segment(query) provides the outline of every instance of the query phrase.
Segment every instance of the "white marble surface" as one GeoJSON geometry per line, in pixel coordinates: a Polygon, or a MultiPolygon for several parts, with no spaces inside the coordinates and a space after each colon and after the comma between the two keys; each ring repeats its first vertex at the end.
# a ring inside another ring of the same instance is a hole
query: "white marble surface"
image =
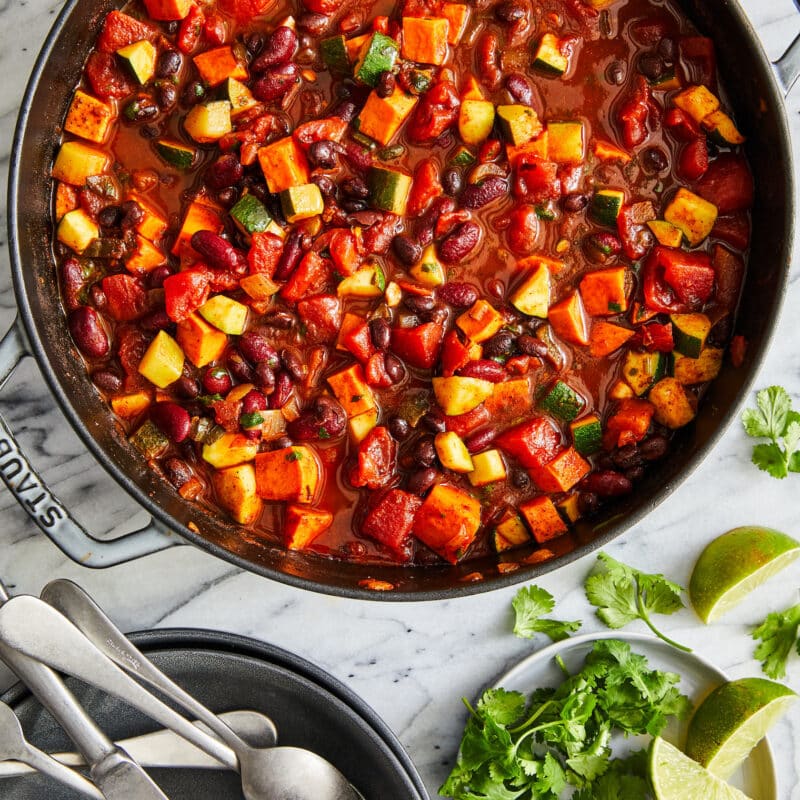
{"type": "MultiPolygon", "coordinates": [[[[282,646],[318,663],[363,696],[389,723],[413,757],[433,797],[454,756],[465,715],[460,696],[471,696],[541,642],[523,642],[510,635],[510,589],[449,602],[405,604],[377,604],[319,596],[246,574],[193,548],[183,547],[100,573],[70,563],[31,523],[4,488],[0,492],[0,575],[15,591],[36,593],[54,576],[67,576],[82,583],[125,630],[175,626],[207,627],[249,635],[282,646]]],[[[611,554],[650,571],[663,571],[684,585],[697,555],[712,537],[736,525],[760,522],[800,536],[799,475],[780,483],[755,470],[748,462],[750,444],[735,424],[694,476],[652,515],[609,548],[611,554]]],[[[84,522],[99,532],[125,530],[138,509],[92,460],[55,407],[33,363],[26,362],[0,396],[0,407],[50,484],[84,522]]],[[[754,595],[752,601],[708,629],[688,609],[664,621],[664,628],[736,677],[759,674],[747,630],[767,613],[798,601],[800,562],[754,595]]],[[[0,0],[0,184],[5,185],[13,127],[28,74],[60,3],[55,0],[0,0]]],[[[800,399],[800,334],[795,309],[800,307],[800,272],[794,268],[787,305],[774,346],[763,367],[758,384],[781,383],[800,399]]],[[[800,29],[800,18],[790,0],[746,0],[743,4],[771,57],[776,59],[800,29]]],[[[781,800],[800,800],[800,706],[770,736],[777,754],[781,800]]],[[[540,581],[556,596],[561,618],[586,618],[584,631],[600,628],[589,612],[580,586],[593,558],[589,557],[540,581]]],[[[15,302],[10,286],[5,227],[5,191],[0,200],[0,329],[5,330],[13,318],[15,302]]],[[[800,88],[788,99],[796,160],[800,160],[800,88]]],[[[800,691],[800,659],[794,658],[787,681],[800,691]]]]}

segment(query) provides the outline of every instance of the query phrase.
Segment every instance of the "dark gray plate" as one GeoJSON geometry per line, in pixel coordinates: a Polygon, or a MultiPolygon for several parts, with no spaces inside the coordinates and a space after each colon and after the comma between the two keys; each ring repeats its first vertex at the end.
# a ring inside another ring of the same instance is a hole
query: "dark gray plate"
{"type": "MultiPolygon", "coordinates": [[[[278,728],[280,744],[307,747],[334,763],[369,800],[430,800],[412,762],[390,729],[361,699],[318,667],[281,649],[243,637],[207,631],[163,630],[133,635],[132,639],[168,675],[214,711],[252,708],[270,715],[278,728]]],[[[152,775],[172,800],[242,800],[237,776],[216,770],[153,770],[152,775]]],[[[118,740],[156,729],[154,722],[122,703],[97,690],[69,681],[80,701],[109,736],[118,740]]],[[[17,712],[29,741],[50,752],[74,749],[64,733],[23,686],[16,685],[3,697],[17,712]]],[[[79,796],[39,776],[4,781],[0,786],[0,795],[6,800],[78,800],[79,796]]]]}

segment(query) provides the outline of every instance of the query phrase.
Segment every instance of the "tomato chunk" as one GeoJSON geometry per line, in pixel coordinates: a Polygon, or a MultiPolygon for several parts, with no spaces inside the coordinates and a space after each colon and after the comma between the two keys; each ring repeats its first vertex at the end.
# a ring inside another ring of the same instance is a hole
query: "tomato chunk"
{"type": "Polygon", "coordinates": [[[102,281],[102,287],[107,300],[108,313],[115,319],[121,321],[131,321],[137,319],[144,314],[147,309],[147,294],[139,278],[128,274],[113,274],[105,277],[102,281]]]}
{"type": "Polygon", "coordinates": [[[411,328],[393,328],[392,333],[392,349],[395,354],[412,366],[424,369],[432,369],[437,362],[442,343],[443,331],[443,326],[437,323],[430,322],[411,328]]]}
{"type": "Polygon", "coordinates": [[[697,185],[697,193],[717,207],[719,214],[729,214],[733,212],[742,211],[752,207],[754,196],[754,185],[752,175],[744,157],[734,154],[726,153],[721,155],[712,162],[697,185]]]}
{"type": "Polygon", "coordinates": [[[363,533],[387,547],[398,560],[405,562],[410,561],[413,553],[413,545],[412,530],[416,514],[422,504],[422,499],[400,489],[391,489],[377,501],[368,513],[362,525],[363,533]]]}
{"type": "Polygon", "coordinates": [[[164,282],[165,303],[167,314],[174,322],[180,322],[186,319],[202,305],[206,302],[210,294],[211,275],[208,270],[201,268],[193,268],[168,277],[164,282]]]}
{"type": "Polygon", "coordinates": [[[681,313],[697,310],[710,298],[714,283],[714,272],[707,253],[687,252],[662,246],[656,246],[644,264],[643,279],[645,302],[648,308],[654,311],[668,313],[681,313]]]}
{"type": "Polygon", "coordinates": [[[524,467],[530,469],[544,466],[555,457],[561,445],[562,438],[560,433],[549,419],[544,417],[535,417],[530,420],[513,427],[501,434],[496,440],[497,445],[518,461],[524,467]]]}
{"type": "Polygon", "coordinates": [[[357,456],[357,465],[351,474],[350,481],[355,487],[366,487],[370,489],[377,489],[385,486],[396,476],[397,444],[386,427],[378,426],[371,430],[359,446],[357,456]]]}
{"type": "Polygon", "coordinates": [[[113,10],[107,15],[101,32],[97,42],[97,49],[102,52],[109,53],[114,53],[121,48],[133,43],[144,40],[153,40],[156,36],[156,32],[151,26],[117,10],[113,10]]]}

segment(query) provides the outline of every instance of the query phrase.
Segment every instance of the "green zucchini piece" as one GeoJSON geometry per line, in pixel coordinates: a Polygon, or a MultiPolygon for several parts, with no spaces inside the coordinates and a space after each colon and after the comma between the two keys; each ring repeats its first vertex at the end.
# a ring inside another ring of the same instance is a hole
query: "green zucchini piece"
{"type": "Polygon", "coordinates": [[[273,220],[265,207],[253,194],[243,194],[229,212],[235,223],[242,232],[249,234],[266,231],[273,220]]]}
{"type": "Polygon", "coordinates": [[[653,89],[657,91],[669,91],[681,88],[681,82],[677,75],[674,66],[655,79],[648,79],[648,82],[653,89]]]}
{"type": "Polygon", "coordinates": [[[476,157],[467,147],[461,146],[456,151],[449,161],[452,166],[470,166],[476,162],[476,157]]]}
{"type": "Polygon", "coordinates": [[[143,85],[150,81],[155,73],[156,49],[150,41],[142,40],[125,46],[116,51],[117,54],[140,84],[143,85]]]}
{"type": "Polygon", "coordinates": [[[331,73],[340,74],[349,74],[351,67],[344,36],[340,35],[324,39],[320,43],[320,54],[325,65],[331,73]]]}
{"type": "Polygon", "coordinates": [[[530,542],[531,537],[525,524],[518,514],[507,513],[494,529],[492,537],[492,541],[497,552],[499,553],[512,548],[519,547],[530,542]]]}
{"type": "Polygon", "coordinates": [[[540,407],[556,418],[563,422],[569,422],[575,419],[585,406],[585,401],[573,388],[561,380],[557,380],[543,396],[540,401],[540,407]]]}
{"type": "Polygon", "coordinates": [[[288,188],[280,193],[281,206],[287,222],[292,223],[317,216],[324,211],[324,202],[319,187],[315,184],[310,183],[288,188]]]}
{"type": "Polygon", "coordinates": [[[559,39],[553,33],[547,33],[542,36],[534,56],[533,67],[548,75],[555,77],[560,77],[567,71],[569,63],[567,57],[561,53],[559,39]]]}
{"type": "Polygon", "coordinates": [[[369,171],[367,180],[370,193],[370,203],[374,208],[401,215],[405,214],[408,197],[411,188],[412,178],[403,172],[386,167],[374,166],[369,171]]]}
{"type": "Polygon", "coordinates": [[[513,105],[501,105],[497,107],[496,111],[501,130],[506,138],[515,146],[519,146],[528,142],[537,137],[542,132],[543,127],[534,109],[520,104],[513,105]]]}
{"type": "Polygon", "coordinates": [[[250,90],[245,84],[232,77],[228,77],[223,85],[223,99],[228,100],[231,105],[231,114],[234,116],[255,106],[257,103],[250,90]]]}
{"type": "Polygon", "coordinates": [[[622,369],[623,377],[638,397],[647,393],[651,387],[667,374],[670,362],[668,354],[656,352],[651,353],[647,352],[642,353],[629,351],[626,356],[622,369]]]}
{"type": "Polygon", "coordinates": [[[674,314],[670,316],[671,320],[676,351],[691,358],[698,358],[705,345],[705,343],[712,326],[710,319],[705,314],[697,313],[689,313],[687,314],[674,314]]]}
{"type": "Polygon", "coordinates": [[[375,32],[362,52],[354,67],[354,76],[357,81],[369,86],[376,87],[381,74],[386,71],[392,71],[398,56],[399,47],[395,40],[379,32],[375,32]]]}
{"type": "Polygon", "coordinates": [[[612,189],[601,189],[594,192],[590,206],[590,214],[594,220],[603,225],[611,227],[616,227],[618,217],[625,200],[625,192],[612,189]]]}
{"type": "Polygon", "coordinates": [[[600,419],[595,413],[570,423],[570,428],[573,440],[574,447],[578,453],[584,456],[592,455],[600,450],[602,446],[602,427],[600,419]]]}
{"type": "Polygon", "coordinates": [[[706,117],[701,124],[706,131],[709,138],[717,144],[725,146],[733,146],[745,143],[745,137],[740,133],[732,119],[721,110],[717,110],[706,117]]]}
{"type": "Polygon", "coordinates": [[[156,458],[166,450],[169,445],[169,439],[151,420],[147,420],[130,438],[130,442],[148,459],[152,459],[156,458]]]}
{"type": "Polygon", "coordinates": [[[707,382],[715,379],[721,370],[724,352],[721,348],[703,348],[698,358],[692,358],[676,353],[674,359],[674,378],[683,385],[694,385],[707,382]]]}
{"type": "Polygon", "coordinates": [[[195,148],[173,140],[160,139],[155,142],[156,149],[160,157],[173,166],[183,170],[187,170],[191,168],[194,162],[196,154],[195,148]]]}

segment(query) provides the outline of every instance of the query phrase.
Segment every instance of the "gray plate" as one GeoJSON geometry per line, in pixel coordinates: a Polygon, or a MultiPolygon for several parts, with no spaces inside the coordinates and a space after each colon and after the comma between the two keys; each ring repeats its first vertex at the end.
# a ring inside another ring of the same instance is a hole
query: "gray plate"
{"type": "MultiPolygon", "coordinates": [[[[270,715],[279,730],[279,744],[306,747],[331,760],[369,800],[430,800],[413,764],[392,732],[372,709],[340,682],[310,663],[276,647],[242,637],[207,631],[164,630],[132,635],[132,639],[166,673],[213,710],[254,709],[270,715]]],[[[152,775],[172,800],[242,800],[237,776],[221,770],[152,770],[152,775]]],[[[157,727],[150,719],[99,691],[73,681],[69,682],[79,699],[104,730],[115,740],[151,731],[157,727]]],[[[2,698],[16,709],[29,741],[50,752],[74,749],[64,733],[23,686],[16,685],[2,698]]],[[[6,800],[79,800],[79,796],[39,776],[4,781],[0,787],[0,795],[6,800]]]]}

